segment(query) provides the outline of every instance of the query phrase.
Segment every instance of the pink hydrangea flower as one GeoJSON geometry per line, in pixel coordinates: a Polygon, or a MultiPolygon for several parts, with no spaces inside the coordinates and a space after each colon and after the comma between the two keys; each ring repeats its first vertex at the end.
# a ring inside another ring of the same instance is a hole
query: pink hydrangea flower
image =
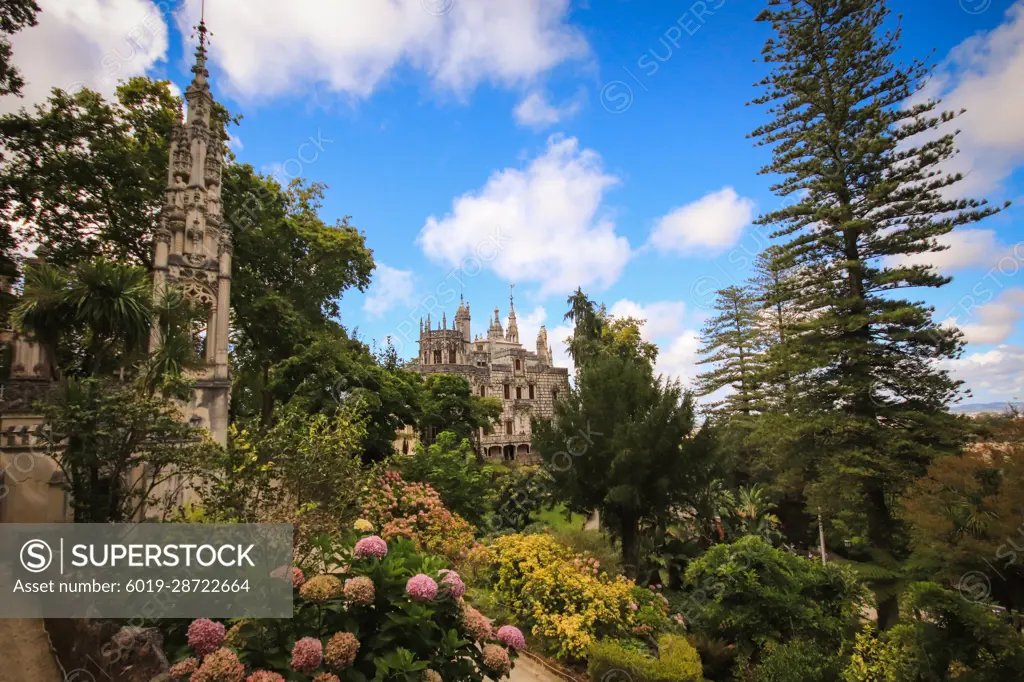
{"type": "Polygon", "coordinates": [[[189,676],[197,670],[199,663],[197,659],[193,657],[189,657],[170,667],[169,674],[172,679],[183,679],[189,676]]]}
{"type": "Polygon", "coordinates": [[[285,682],[285,679],[280,674],[270,671],[255,671],[246,678],[246,682],[285,682]]]}
{"type": "Polygon", "coordinates": [[[354,553],[356,557],[363,558],[371,557],[380,559],[387,555],[387,544],[383,539],[376,535],[372,535],[361,539],[355,544],[354,553]]]}
{"type": "Polygon", "coordinates": [[[432,600],[437,596],[438,590],[438,585],[432,578],[424,574],[419,574],[409,579],[406,586],[406,591],[414,600],[421,601],[428,601],[432,600]]]}
{"type": "Polygon", "coordinates": [[[456,600],[462,598],[466,590],[466,586],[458,573],[445,569],[438,573],[443,576],[441,580],[441,587],[447,589],[452,598],[456,600]]]}
{"type": "Polygon", "coordinates": [[[338,632],[329,640],[324,653],[324,659],[330,667],[336,670],[341,670],[353,664],[361,644],[354,635],[348,632],[338,632]]]}
{"type": "Polygon", "coordinates": [[[200,656],[205,656],[217,650],[224,641],[225,633],[225,625],[203,618],[192,621],[187,631],[188,645],[200,656]]]}
{"type": "Polygon", "coordinates": [[[351,604],[366,606],[373,603],[375,596],[375,587],[373,581],[368,577],[359,576],[345,580],[344,591],[345,599],[351,604]]]}
{"type": "Polygon", "coordinates": [[[497,639],[507,646],[518,652],[526,649],[526,643],[524,635],[519,628],[510,625],[506,625],[499,628],[497,632],[497,639]]]}
{"type": "Polygon", "coordinates": [[[342,597],[344,587],[340,579],[331,574],[317,575],[307,581],[300,589],[299,593],[302,598],[312,602],[323,603],[342,597]]]}
{"type": "Polygon", "coordinates": [[[323,659],[323,647],[321,642],[317,639],[310,637],[306,637],[297,641],[293,647],[290,667],[295,670],[301,672],[310,672],[316,669],[321,663],[323,659]]]}
{"type": "Polygon", "coordinates": [[[433,670],[428,669],[424,670],[422,678],[423,682],[444,682],[440,674],[433,670]]]}
{"type": "Polygon", "coordinates": [[[243,682],[245,675],[245,668],[233,651],[221,648],[207,655],[195,673],[189,678],[189,682],[243,682]]]}
{"type": "Polygon", "coordinates": [[[503,647],[493,644],[486,644],[482,650],[482,657],[484,666],[491,672],[499,676],[507,675],[511,668],[511,661],[508,652],[503,647]]]}
{"type": "Polygon", "coordinates": [[[629,602],[629,606],[632,611],[638,611],[639,609],[638,605],[634,602],[630,601],[632,602],[629,602]]]}
{"type": "Polygon", "coordinates": [[[492,632],[492,628],[491,621],[480,612],[468,604],[464,604],[462,612],[462,624],[467,634],[473,641],[480,642],[491,638],[492,632]]]}
{"type": "Polygon", "coordinates": [[[305,582],[305,578],[304,574],[300,568],[296,567],[292,567],[291,571],[292,583],[294,588],[300,588],[305,582]]]}

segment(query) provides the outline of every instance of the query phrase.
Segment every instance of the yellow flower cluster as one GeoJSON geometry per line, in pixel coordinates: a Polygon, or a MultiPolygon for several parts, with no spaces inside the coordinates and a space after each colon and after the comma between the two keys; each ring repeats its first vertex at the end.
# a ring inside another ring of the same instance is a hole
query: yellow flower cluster
{"type": "Polygon", "coordinates": [[[580,660],[584,659],[591,644],[598,638],[627,636],[637,624],[631,604],[631,591],[635,586],[633,582],[620,577],[612,579],[582,568],[581,557],[546,534],[505,536],[495,540],[489,549],[496,574],[495,593],[500,600],[511,605],[519,618],[532,629],[533,635],[551,640],[560,658],[580,660]]]}

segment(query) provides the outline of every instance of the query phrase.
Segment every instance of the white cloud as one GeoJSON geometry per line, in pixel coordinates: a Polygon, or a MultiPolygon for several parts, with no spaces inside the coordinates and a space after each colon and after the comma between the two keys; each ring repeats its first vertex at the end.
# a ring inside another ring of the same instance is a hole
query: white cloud
{"type": "Polygon", "coordinates": [[[9,96],[0,100],[0,112],[6,113],[44,101],[54,86],[72,92],[86,87],[109,97],[113,94],[118,81],[143,74],[156,63],[164,59],[168,46],[168,30],[160,10],[155,3],[148,0],[38,0],[42,11],[38,15],[38,25],[27,28],[11,36],[14,60],[26,83],[23,91],[24,99],[9,96]]]}
{"type": "Polygon", "coordinates": [[[568,345],[566,340],[572,336],[573,332],[573,327],[566,325],[560,325],[553,328],[548,328],[548,334],[549,344],[552,348],[553,362],[554,366],[568,368],[570,379],[571,381],[575,373],[575,365],[571,357],[568,352],[568,345]]]}
{"type": "Polygon", "coordinates": [[[739,196],[733,188],[728,186],[716,192],[707,194],[696,201],[673,210],[658,220],[651,234],[651,243],[660,251],[673,251],[685,254],[698,253],[718,254],[738,242],[745,227],[750,224],[754,217],[755,201],[739,196]]]}
{"type": "Polygon", "coordinates": [[[489,269],[507,281],[540,283],[542,295],[568,292],[579,286],[605,288],[618,279],[631,254],[628,240],[616,233],[614,223],[602,206],[605,193],[618,183],[618,179],[604,171],[600,155],[593,150],[581,148],[577,139],[551,136],[544,153],[531,161],[525,170],[506,168],[493,174],[481,189],[461,195],[453,200],[451,212],[440,218],[429,216],[418,237],[418,243],[429,258],[449,265],[489,269]]]}
{"type": "Polygon", "coordinates": [[[698,350],[701,344],[699,333],[695,330],[687,330],[674,338],[671,342],[660,349],[656,364],[656,370],[670,378],[680,380],[684,386],[691,386],[699,370],[697,364],[699,359],[698,350]]]}
{"type": "Polygon", "coordinates": [[[585,90],[580,90],[577,96],[559,105],[552,104],[545,93],[538,91],[532,92],[517,105],[514,110],[514,115],[518,124],[536,128],[543,128],[548,127],[573,116],[582,108],[585,90]]]}
{"type": "MultiPolygon", "coordinates": [[[[206,19],[214,34],[211,58],[224,72],[233,91],[245,98],[271,97],[317,87],[357,97],[367,97],[401,64],[425,71],[435,85],[462,95],[483,81],[507,85],[529,84],[538,76],[565,61],[587,56],[590,48],[580,32],[566,23],[570,0],[474,0],[470,2],[443,0],[392,0],[368,3],[362,0],[310,0],[282,5],[278,0],[220,0],[206,7],[206,19]]],[[[189,0],[177,20],[182,28],[197,22],[200,0],[189,0]]]]}
{"type": "Polygon", "coordinates": [[[229,133],[227,143],[228,147],[237,153],[242,150],[244,146],[241,140],[237,135],[233,135],[229,133]]]}
{"type": "Polygon", "coordinates": [[[958,111],[963,108],[967,112],[948,127],[962,130],[956,141],[961,154],[949,164],[948,170],[965,172],[965,180],[950,190],[958,195],[983,195],[997,189],[1024,158],[1024,128],[1019,120],[1024,107],[1024,21],[1024,2],[1017,2],[1008,9],[1004,23],[989,32],[972,36],[951,50],[920,97],[941,97],[943,110],[958,111]]]}
{"type": "Polygon", "coordinates": [[[964,228],[954,230],[935,239],[938,245],[949,247],[943,251],[912,254],[886,258],[885,264],[890,266],[905,265],[932,265],[942,272],[950,272],[975,267],[992,267],[1005,251],[993,230],[964,228]]]}
{"type": "Polygon", "coordinates": [[[378,318],[393,309],[403,304],[411,306],[414,302],[413,272],[394,268],[377,261],[373,278],[362,309],[372,318],[378,318]]]}
{"type": "Polygon", "coordinates": [[[1012,289],[1005,291],[996,301],[968,310],[969,318],[962,321],[952,317],[942,322],[947,326],[959,326],[969,343],[988,345],[1002,343],[1011,335],[1022,316],[1022,306],[1024,306],[1024,289],[1012,289]]]}
{"type": "Polygon", "coordinates": [[[985,401],[1007,399],[1016,399],[1024,397],[1024,347],[1002,345],[986,352],[974,353],[959,359],[945,361],[939,364],[950,371],[954,377],[963,380],[967,387],[971,389],[975,400],[985,401]]]}
{"type": "Polygon", "coordinates": [[[681,331],[686,307],[684,302],[678,301],[665,301],[646,304],[640,304],[628,299],[621,299],[613,304],[609,309],[609,313],[617,318],[630,317],[646,321],[641,330],[642,337],[647,341],[653,341],[660,338],[677,334],[681,331]]]}

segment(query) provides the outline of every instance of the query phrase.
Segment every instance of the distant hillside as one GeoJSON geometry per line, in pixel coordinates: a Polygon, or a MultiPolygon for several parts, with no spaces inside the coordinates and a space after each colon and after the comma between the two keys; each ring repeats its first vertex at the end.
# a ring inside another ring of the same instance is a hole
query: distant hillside
{"type": "Polygon", "coordinates": [[[957,405],[951,408],[952,412],[966,414],[1002,413],[1007,411],[1009,405],[1012,404],[1019,410],[1024,411],[1024,402],[1008,402],[976,403],[968,403],[957,405]]]}

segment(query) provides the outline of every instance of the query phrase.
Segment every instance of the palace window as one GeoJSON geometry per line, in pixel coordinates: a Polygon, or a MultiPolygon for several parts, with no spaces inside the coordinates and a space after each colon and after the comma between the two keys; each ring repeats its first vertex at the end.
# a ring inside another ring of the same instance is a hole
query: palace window
{"type": "Polygon", "coordinates": [[[558,390],[556,389],[552,389],[551,396],[552,394],[552,400],[557,402],[558,398],[558,390]]]}
{"type": "Polygon", "coordinates": [[[516,371],[521,370],[521,360],[517,358],[516,360],[515,358],[515,367],[516,371]]]}
{"type": "Polygon", "coordinates": [[[522,388],[518,386],[516,388],[516,399],[522,399],[522,388]]]}
{"type": "Polygon", "coordinates": [[[450,350],[449,353],[449,363],[454,364],[456,364],[456,351],[454,350],[450,350]]]}
{"type": "Polygon", "coordinates": [[[479,395],[482,397],[486,397],[486,388],[483,384],[479,388],[479,395]]]}
{"type": "Polygon", "coordinates": [[[441,364],[442,362],[442,355],[440,350],[435,350],[434,353],[434,364],[441,364]]]}
{"type": "Polygon", "coordinates": [[[529,385],[529,399],[532,399],[531,400],[535,398],[535,392],[534,385],[530,384],[532,385],[529,385]]]}
{"type": "Polygon", "coordinates": [[[510,386],[507,382],[504,385],[504,398],[509,400],[510,396],[510,386]]]}
{"type": "Polygon", "coordinates": [[[513,435],[513,422],[511,421],[506,421],[506,435],[513,435]]]}

